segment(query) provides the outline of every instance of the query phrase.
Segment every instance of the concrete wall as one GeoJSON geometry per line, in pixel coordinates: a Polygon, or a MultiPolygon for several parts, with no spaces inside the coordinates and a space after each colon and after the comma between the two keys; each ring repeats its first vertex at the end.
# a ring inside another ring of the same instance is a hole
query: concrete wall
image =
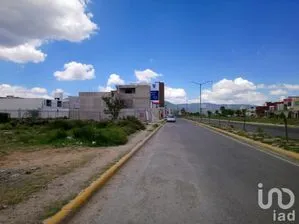
{"type": "Polygon", "coordinates": [[[125,101],[126,105],[128,105],[128,108],[136,108],[134,109],[141,108],[150,108],[150,86],[148,85],[121,85],[117,86],[117,93],[121,99],[125,101]],[[130,88],[135,89],[135,93],[125,93],[125,89],[132,89],[130,88]]]}
{"type": "Polygon", "coordinates": [[[40,108],[42,108],[44,99],[40,98],[0,98],[0,110],[20,110],[18,109],[25,110],[36,110],[40,108]]]}
{"type": "Polygon", "coordinates": [[[62,101],[61,103],[61,107],[58,107],[57,102],[60,100],[51,100],[51,106],[46,106],[46,100],[48,99],[38,98],[0,98],[0,112],[5,112],[10,114],[11,118],[23,118],[30,117],[30,115],[29,111],[36,110],[40,111],[39,112],[39,117],[43,118],[47,118],[68,117],[69,115],[68,109],[66,109],[62,108],[62,101]]]}
{"type": "Polygon", "coordinates": [[[79,113],[79,119],[87,120],[85,119],[100,120],[106,119],[109,117],[104,112],[106,105],[102,98],[102,97],[111,95],[109,94],[111,93],[99,92],[80,92],[79,95],[80,106],[79,113]]]}

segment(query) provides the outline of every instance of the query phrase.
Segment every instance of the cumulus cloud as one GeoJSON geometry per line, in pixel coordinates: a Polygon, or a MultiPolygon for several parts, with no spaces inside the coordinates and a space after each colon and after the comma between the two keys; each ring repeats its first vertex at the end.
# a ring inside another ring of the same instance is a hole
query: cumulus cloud
{"type": "Polygon", "coordinates": [[[173,103],[185,103],[187,98],[187,94],[185,90],[182,88],[171,88],[173,87],[166,86],[165,89],[165,99],[170,102],[173,103]]]}
{"type": "Polygon", "coordinates": [[[120,85],[126,84],[124,83],[126,82],[122,79],[121,79],[119,75],[115,74],[111,74],[109,77],[108,81],[107,82],[107,86],[120,85]]]}
{"type": "Polygon", "coordinates": [[[151,81],[155,79],[158,77],[162,75],[160,74],[159,74],[150,69],[145,69],[147,70],[135,70],[135,77],[136,77],[138,82],[147,83],[153,82],[151,81]]]}
{"type": "Polygon", "coordinates": [[[13,96],[17,97],[32,98],[50,98],[52,97],[48,95],[48,91],[44,88],[39,87],[29,88],[24,87],[20,86],[5,84],[0,84],[0,97],[13,96]]]}
{"type": "Polygon", "coordinates": [[[109,92],[115,89],[114,86],[117,85],[121,85],[125,84],[125,81],[122,79],[121,79],[120,75],[116,74],[111,74],[108,79],[106,86],[99,86],[99,88],[98,88],[100,92],[109,92]]]}
{"type": "Polygon", "coordinates": [[[82,64],[77,62],[71,61],[73,62],[66,63],[64,66],[64,70],[62,71],[56,71],[54,74],[57,80],[62,81],[82,80],[87,80],[94,79],[95,77],[95,70],[93,66],[94,65],[86,64],[82,64]]]}
{"type": "Polygon", "coordinates": [[[74,42],[79,42],[90,37],[98,28],[96,24],[91,21],[93,15],[87,11],[87,7],[89,0],[69,0],[65,1],[57,0],[20,0],[16,1],[6,0],[1,0],[0,19],[0,60],[6,60],[21,63],[33,62],[37,63],[45,60],[46,54],[42,52],[39,48],[42,44],[48,42],[48,41],[63,40],[74,42]]]}
{"type": "Polygon", "coordinates": [[[100,91],[98,92],[111,92],[112,90],[116,90],[112,87],[110,86],[99,86],[98,90],[100,91]]]}
{"type": "Polygon", "coordinates": [[[284,95],[288,93],[286,90],[280,89],[275,89],[277,90],[272,90],[270,91],[270,95],[275,95],[276,96],[280,95],[284,95]]]}
{"type": "Polygon", "coordinates": [[[263,93],[256,91],[257,87],[254,83],[240,77],[233,80],[223,79],[213,85],[211,90],[207,89],[203,90],[202,95],[202,99],[207,102],[213,103],[224,104],[239,104],[243,103],[254,104],[262,104],[268,99],[263,93]]]}
{"type": "Polygon", "coordinates": [[[46,57],[46,54],[35,48],[39,45],[33,44],[29,45],[31,44],[26,43],[26,44],[19,45],[14,47],[5,47],[0,45],[0,60],[12,61],[18,63],[24,63],[31,62],[38,63],[44,61],[46,57]]]}

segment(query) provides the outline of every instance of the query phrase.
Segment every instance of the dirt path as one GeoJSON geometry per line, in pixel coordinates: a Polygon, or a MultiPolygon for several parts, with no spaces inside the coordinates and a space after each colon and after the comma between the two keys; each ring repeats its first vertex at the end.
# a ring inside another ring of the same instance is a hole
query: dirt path
{"type": "Polygon", "coordinates": [[[127,144],[123,146],[103,148],[88,148],[74,149],[68,148],[64,149],[46,150],[35,152],[24,153],[16,152],[8,156],[0,161],[0,181],[2,189],[2,183],[6,184],[13,182],[15,178],[25,184],[28,177],[38,177],[48,174],[52,181],[44,185],[42,189],[37,192],[30,195],[28,199],[21,202],[15,205],[10,206],[2,205],[0,212],[0,223],[7,224],[14,223],[25,223],[27,224],[40,223],[44,215],[58,208],[61,203],[75,196],[97,176],[98,176],[117,159],[122,155],[133,148],[136,144],[144,139],[150,132],[146,130],[132,136],[127,144]]]}

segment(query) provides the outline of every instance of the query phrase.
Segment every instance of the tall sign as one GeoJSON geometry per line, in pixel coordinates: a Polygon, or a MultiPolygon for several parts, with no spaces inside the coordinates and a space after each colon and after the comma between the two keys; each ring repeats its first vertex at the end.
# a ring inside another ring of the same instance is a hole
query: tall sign
{"type": "Polygon", "coordinates": [[[150,99],[153,105],[154,104],[159,104],[159,82],[156,82],[151,84],[150,95],[150,99]]]}

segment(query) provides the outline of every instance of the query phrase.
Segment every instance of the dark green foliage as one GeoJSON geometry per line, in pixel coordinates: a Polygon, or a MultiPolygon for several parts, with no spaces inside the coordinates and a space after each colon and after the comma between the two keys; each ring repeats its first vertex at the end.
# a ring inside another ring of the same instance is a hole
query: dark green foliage
{"type": "Polygon", "coordinates": [[[113,120],[116,120],[118,117],[121,109],[125,108],[124,101],[115,96],[113,97],[104,97],[102,98],[105,103],[107,107],[107,109],[105,111],[106,114],[110,114],[113,120]]]}
{"type": "Polygon", "coordinates": [[[99,129],[92,127],[88,126],[80,128],[77,128],[73,130],[73,135],[75,139],[78,139],[92,146],[101,146],[116,145],[125,144],[127,141],[127,135],[123,129],[119,127],[110,127],[103,129],[99,129]]]}
{"type": "Polygon", "coordinates": [[[144,124],[134,117],[129,117],[125,119],[117,121],[105,121],[99,122],[93,121],[71,120],[61,119],[57,120],[35,119],[13,119],[8,123],[0,124],[0,147],[5,147],[9,150],[14,146],[22,146],[20,147],[39,145],[52,145],[60,147],[63,146],[79,145],[92,146],[108,146],[126,144],[128,136],[140,130],[144,130],[145,128],[144,124]]]}
{"type": "Polygon", "coordinates": [[[8,113],[0,113],[0,123],[6,123],[10,121],[10,114],[8,113]]]}

